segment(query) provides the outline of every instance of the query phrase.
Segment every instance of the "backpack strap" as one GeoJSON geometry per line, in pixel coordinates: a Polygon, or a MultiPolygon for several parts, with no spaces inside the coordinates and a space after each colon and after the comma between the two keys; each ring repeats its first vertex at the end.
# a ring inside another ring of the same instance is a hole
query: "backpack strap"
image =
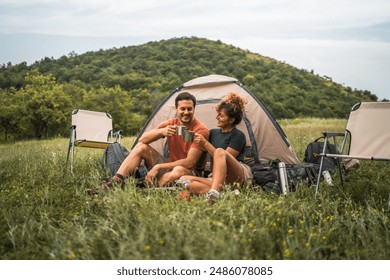
{"type": "Polygon", "coordinates": [[[116,158],[120,160],[120,162],[123,162],[126,157],[125,156],[123,152],[123,148],[120,143],[116,142],[111,144],[104,150],[101,160],[101,165],[103,169],[105,169],[107,165],[107,154],[109,149],[112,149],[114,153],[116,158]]]}
{"type": "Polygon", "coordinates": [[[104,170],[106,167],[107,153],[109,146],[104,150],[101,160],[101,165],[104,170]]]}
{"type": "Polygon", "coordinates": [[[123,162],[125,158],[122,147],[119,143],[116,142],[112,144],[113,146],[113,150],[115,154],[116,158],[120,160],[120,162],[123,162]]]}
{"type": "Polygon", "coordinates": [[[312,142],[318,142],[318,140],[322,139],[326,139],[324,138],[326,137],[323,136],[319,137],[312,142]]]}

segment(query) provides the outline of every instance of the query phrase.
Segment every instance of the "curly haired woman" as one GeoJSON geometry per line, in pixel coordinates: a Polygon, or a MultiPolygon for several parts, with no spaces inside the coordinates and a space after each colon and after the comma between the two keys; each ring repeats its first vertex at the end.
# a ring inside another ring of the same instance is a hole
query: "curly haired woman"
{"type": "Polygon", "coordinates": [[[253,178],[250,167],[244,163],[244,153],[246,145],[246,138],[244,133],[236,127],[242,120],[246,101],[236,93],[232,92],[224,97],[216,107],[217,114],[216,118],[218,128],[210,130],[209,142],[201,134],[195,134],[194,141],[204,148],[212,156],[212,178],[206,178],[191,176],[184,176],[180,179],[185,183],[187,190],[193,194],[202,194],[206,193],[206,200],[211,203],[216,201],[222,188],[223,184],[233,184],[235,183],[244,184],[253,178]]]}

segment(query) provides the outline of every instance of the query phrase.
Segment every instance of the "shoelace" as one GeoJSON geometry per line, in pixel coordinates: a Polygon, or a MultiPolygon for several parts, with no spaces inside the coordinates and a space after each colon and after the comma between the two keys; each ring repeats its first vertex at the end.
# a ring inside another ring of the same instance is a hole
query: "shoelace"
{"type": "Polygon", "coordinates": [[[216,189],[211,189],[206,195],[206,201],[210,203],[214,203],[219,197],[220,195],[219,191],[215,190],[216,189]]]}

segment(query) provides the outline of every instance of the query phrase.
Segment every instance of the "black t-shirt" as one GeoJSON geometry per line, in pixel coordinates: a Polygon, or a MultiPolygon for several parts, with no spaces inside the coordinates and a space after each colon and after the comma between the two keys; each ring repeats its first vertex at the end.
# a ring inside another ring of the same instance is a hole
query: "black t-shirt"
{"type": "Polygon", "coordinates": [[[246,138],[244,133],[240,130],[236,128],[229,132],[221,132],[221,129],[217,128],[218,129],[211,129],[210,132],[210,143],[216,148],[222,148],[226,150],[229,147],[239,152],[239,155],[235,158],[240,161],[244,161],[244,155],[246,144],[246,138]]]}

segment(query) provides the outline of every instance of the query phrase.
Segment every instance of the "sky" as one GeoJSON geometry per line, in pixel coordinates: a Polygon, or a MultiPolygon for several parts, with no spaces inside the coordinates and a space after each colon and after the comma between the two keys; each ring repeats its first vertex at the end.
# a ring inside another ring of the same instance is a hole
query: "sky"
{"type": "Polygon", "coordinates": [[[91,51],[137,45],[158,40],[192,36],[216,40],[287,63],[300,69],[305,69],[321,76],[331,77],[334,82],[356,89],[369,91],[382,99],[390,99],[390,0],[384,0],[213,0],[194,0],[188,1],[168,0],[0,0],[0,64],[27,62],[29,64],[47,57],[58,58],[73,52],[80,54],[91,51]]]}

